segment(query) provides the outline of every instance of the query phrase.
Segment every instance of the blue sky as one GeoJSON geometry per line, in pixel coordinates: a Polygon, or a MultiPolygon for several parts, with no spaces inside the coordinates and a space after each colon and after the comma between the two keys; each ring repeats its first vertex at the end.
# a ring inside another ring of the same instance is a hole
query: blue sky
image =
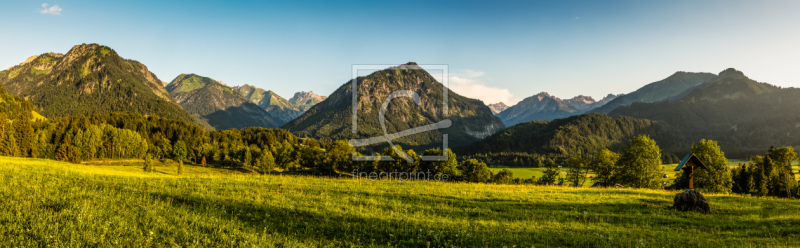
{"type": "Polygon", "coordinates": [[[325,96],[349,80],[352,64],[398,64],[412,61],[422,64],[448,64],[450,69],[450,85],[457,93],[489,102],[515,102],[544,90],[563,99],[585,94],[599,99],[609,93],[626,93],[680,71],[716,73],[730,67],[736,68],[755,80],[788,87],[800,87],[800,1],[434,1],[314,1],[153,1],[7,0],[0,2],[0,25],[4,26],[0,40],[0,68],[10,67],[33,55],[49,52],[66,53],[74,44],[97,43],[111,47],[124,57],[142,62],[162,80],[168,82],[181,73],[196,73],[234,85],[249,84],[274,91],[288,99],[296,91],[312,91],[325,96]]]}

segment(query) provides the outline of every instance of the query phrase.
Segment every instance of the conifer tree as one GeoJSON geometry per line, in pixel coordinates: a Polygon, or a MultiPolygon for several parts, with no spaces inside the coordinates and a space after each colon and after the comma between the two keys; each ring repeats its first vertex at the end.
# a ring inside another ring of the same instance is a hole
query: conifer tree
{"type": "Polygon", "coordinates": [[[31,156],[31,152],[34,147],[35,142],[34,135],[34,131],[31,122],[30,118],[31,118],[30,114],[21,114],[19,119],[14,120],[13,123],[14,131],[17,144],[18,152],[17,151],[18,156],[29,157],[31,156]]]}
{"type": "Polygon", "coordinates": [[[757,180],[758,184],[758,194],[761,196],[766,196],[769,194],[768,183],[768,178],[765,174],[765,172],[762,168],[762,170],[759,170],[759,174],[757,174],[759,180],[757,180]]]}
{"type": "Polygon", "coordinates": [[[14,136],[13,128],[10,122],[6,118],[5,114],[0,113],[0,156],[14,156],[17,149],[16,140],[14,136]]]}

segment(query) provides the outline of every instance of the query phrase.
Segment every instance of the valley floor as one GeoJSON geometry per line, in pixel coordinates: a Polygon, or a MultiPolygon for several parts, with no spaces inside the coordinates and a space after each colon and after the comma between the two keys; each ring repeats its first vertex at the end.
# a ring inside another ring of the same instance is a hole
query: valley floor
{"type": "Polygon", "coordinates": [[[554,247],[734,247],[800,246],[800,200],[773,199],[707,194],[713,214],[706,215],[668,210],[675,192],[656,190],[607,189],[427,182],[388,182],[302,176],[262,176],[243,173],[230,173],[217,169],[188,166],[185,175],[177,176],[170,167],[157,167],[158,172],[146,173],[133,164],[127,167],[69,164],[47,160],[0,157],[0,247],[52,246],[56,247],[111,246],[269,247],[554,247]]]}

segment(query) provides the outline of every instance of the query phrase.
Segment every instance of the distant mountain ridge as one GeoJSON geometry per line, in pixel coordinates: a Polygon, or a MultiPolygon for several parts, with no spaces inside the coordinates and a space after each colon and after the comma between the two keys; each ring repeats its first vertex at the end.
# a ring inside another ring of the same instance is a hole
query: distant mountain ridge
{"type": "Polygon", "coordinates": [[[292,99],[288,100],[280,96],[276,92],[266,90],[245,84],[245,85],[231,87],[235,90],[241,93],[252,102],[263,108],[275,118],[279,126],[280,126],[298,117],[312,106],[319,102],[323,101],[326,97],[317,95],[312,92],[303,92],[303,91],[296,93],[292,99]],[[296,102],[305,103],[299,106],[292,102],[293,99],[296,102]]]}
{"type": "Polygon", "coordinates": [[[635,91],[615,99],[591,111],[592,112],[608,114],[615,109],[621,106],[627,106],[635,102],[650,103],[668,100],[679,95],[688,93],[694,88],[715,77],[717,75],[710,73],[696,73],[679,71],[663,80],[648,84],[635,91]]]}
{"type": "Polygon", "coordinates": [[[47,53],[30,57],[24,62],[0,73],[0,82],[11,94],[27,98],[41,114],[49,118],[82,114],[87,115],[95,113],[127,112],[143,115],[156,115],[164,118],[175,119],[192,123],[203,124],[181,108],[163,86],[162,82],[144,65],[134,60],[123,59],[111,48],[95,44],[74,45],[67,54],[47,53]]]}
{"type": "Polygon", "coordinates": [[[691,92],[676,100],[650,103],[636,103],[614,109],[609,115],[614,116],[628,116],[656,120],[667,124],[681,131],[689,140],[710,139],[717,141],[728,152],[759,154],[765,147],[776,146],[800,146],[800,88],[784,88],[755,81],[745,76],[742,72],[731,68],[723,71],[717,76],[694,88],[691,92]]]}
{"type": "Polygon", "coordinates": [[[617,95],[610,94],[599,101],[595,101],[592,97],[580,95],[566,100],[553,96],[544,91],[539,94],[526,98],[515,105],[508,108],[496,115],[509,127],[517,124],[537,120],[550,121],[556,119],[563,118],[584,113],[600,106],[618,97],[617,95]]]}
{"type": "Polygon", "coordinates": [[[194,74],[181,74],[168,84],[166,88],[183,108],[190,113],[198,118],[207,122],[210,126],[221,130],[233,128],[256,127],[262,127],[273,128],[278,127],[278,122],[265,110],[250,101],[237,91],[210,78],[201,76],[194,74]]]}

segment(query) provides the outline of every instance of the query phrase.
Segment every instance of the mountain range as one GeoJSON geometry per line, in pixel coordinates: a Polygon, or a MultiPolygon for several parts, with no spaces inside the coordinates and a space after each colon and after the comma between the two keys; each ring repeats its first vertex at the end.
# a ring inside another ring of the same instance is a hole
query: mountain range
{"type": "MultiPolygon", "coordinates": [[[[703,139],[716,140],[730,157],[743,158],[760,154],[769,146],[800,146],[800,88],[783,88],[750,79],[741,72],[734,69],[727,69],[716,75],[708,73],[677,73],[668,79],[693,78],[701,83],[682,84],[687,90],[671,89],[672,94],[650,94],[650,99],[657,98],[661,100],[650,103],[634,102],[627,106],[620,106],[611,111],[608,116],[594,113],[547,121],[530,121],[510,127],[486,139],[463,148],[462,152],[487,154],[492,153],[524,152],[550,155],[556,157],[577,153],[592,154],[603,148],[619,147],[630,135],[647,134],[654,139],[665,153],[680,154],[687,152],[691,144],[703,139]]],[[[647,86],[634,93],[646,93],[647,86]]],[[[658,87],[664,87],[664,81],[660,81],[658,87]]]]}
{"type": "Polygon", "coordinates": [[[295,93],[293,97],[287,100],[274,92],[266,90],[245,84],[246,85],[231,87],[235,90],[239,92],[252,102],[263,108],[274,117],[280,126],[298,117],[314,105],[326,99],[326,97],[317,95],[312,92],[307,92],[303,91],[295,93]]]}
{"type": "Polygon", "coordinates": [[[521,123],[536,120],[543,120],[547,121],[582,114],[615,99],[619,95],[610,94],[599,101],[594,100],[593,97],[580,95],[570,99],[561,99],[551,95],[546,92],[541,92],[539,94],[526,98],[515,105],[507,108],[501,112],[496,114],[503,122],[508,127],[521,123]]]}
{"type": "Polygon", "coordinates": [[[612,116],[627,116],[655,120],[675,128],[687,139],[695,142],[701,139],[711,139],[719,142],[720,146],[730,153],[749,154],[760,154],[768,146],[800,146],[800,88],[783,88],[769,84],[758,82],[747,77],[743,72],[732,69],[727,69],[697,86],[687,93],[681,93],[677,99],[650,103],[634,103],[629,106],[618,107],[608,114],[612,116]]]}
{"type": "Polygon", "coordinates": [[[173,96],[183,109],[197,118],[206,122],[211,126],[217,129],[223,130],[233,128],[241,128],[255,126],[273,128],[278,127],[278,124],[270,114],[262,108],[251,102],[241,94],[229,87],[224,85],[213,79],[193,74],[181,74],[168,84],[166,88],[169,93],[173,96]]]}
{"type": "MultiPolygon", "coordinates": [[[[563,100],[544,92],[527,98],[512,107],[502,103],[484,105],[481,101],[464,97],[442,85],[413,62],[381,70],[357,79],[355,89],[352,81],[345,83],[327,98],[310,92],[299,92],[287,100],[272,92],[248,85],[229,87],[213,79],[193,74],[181,74],[166,85],[141,63],[120,57],[112,48],[95,44],[74,45],[67,54],[49,53],[33,56],[21,63],[0,72],[0,83],[11,98],[5,97],[0,107],[16,109],[15,115],[30,111],[35,116],[54,117],[122,112],[173,119],[217,129],[240,128],[254,126],[286,129],[298,136],[332,140],[370,138],[449,121],[451,126],[393,139],[394,143],[408,148],[423,149],[442,146],[443,134],[447,134],[449,146],[473,153],[493,153],[516,152],[553,154],[559,156],[576,153],[591,153],[602,147],[619,147],[630,135],[645,134],[653,136],[665,152],[682,153],[693,143],[701,139],[714,139],[730,154],[740,158],[755,154],[770,146],[800,146],[800,89],[779,87],[755,81],[734,69],[727,69],[718,74],[679,72],[625,95],[609,95],[598,101],[585,95],[563,100]],[[380,121],[381,107],[390,94],[399,90],[410,91],[386,104],[385,132],[380,121]],[[353,133],[353,89],[356,90],[356,109],[357,133],[353,133]],[[9,105],[24,98],[31,103],[19,108],[9,105]],[[409,98],[411,91],[419,96],[419,104],[409,98]],[[444,91],[447,92],[447,113],[444,109],[444,91]]],[[[359,150],[365,152],[382,150],[386,144],[379,144],[359,150]]]]}

